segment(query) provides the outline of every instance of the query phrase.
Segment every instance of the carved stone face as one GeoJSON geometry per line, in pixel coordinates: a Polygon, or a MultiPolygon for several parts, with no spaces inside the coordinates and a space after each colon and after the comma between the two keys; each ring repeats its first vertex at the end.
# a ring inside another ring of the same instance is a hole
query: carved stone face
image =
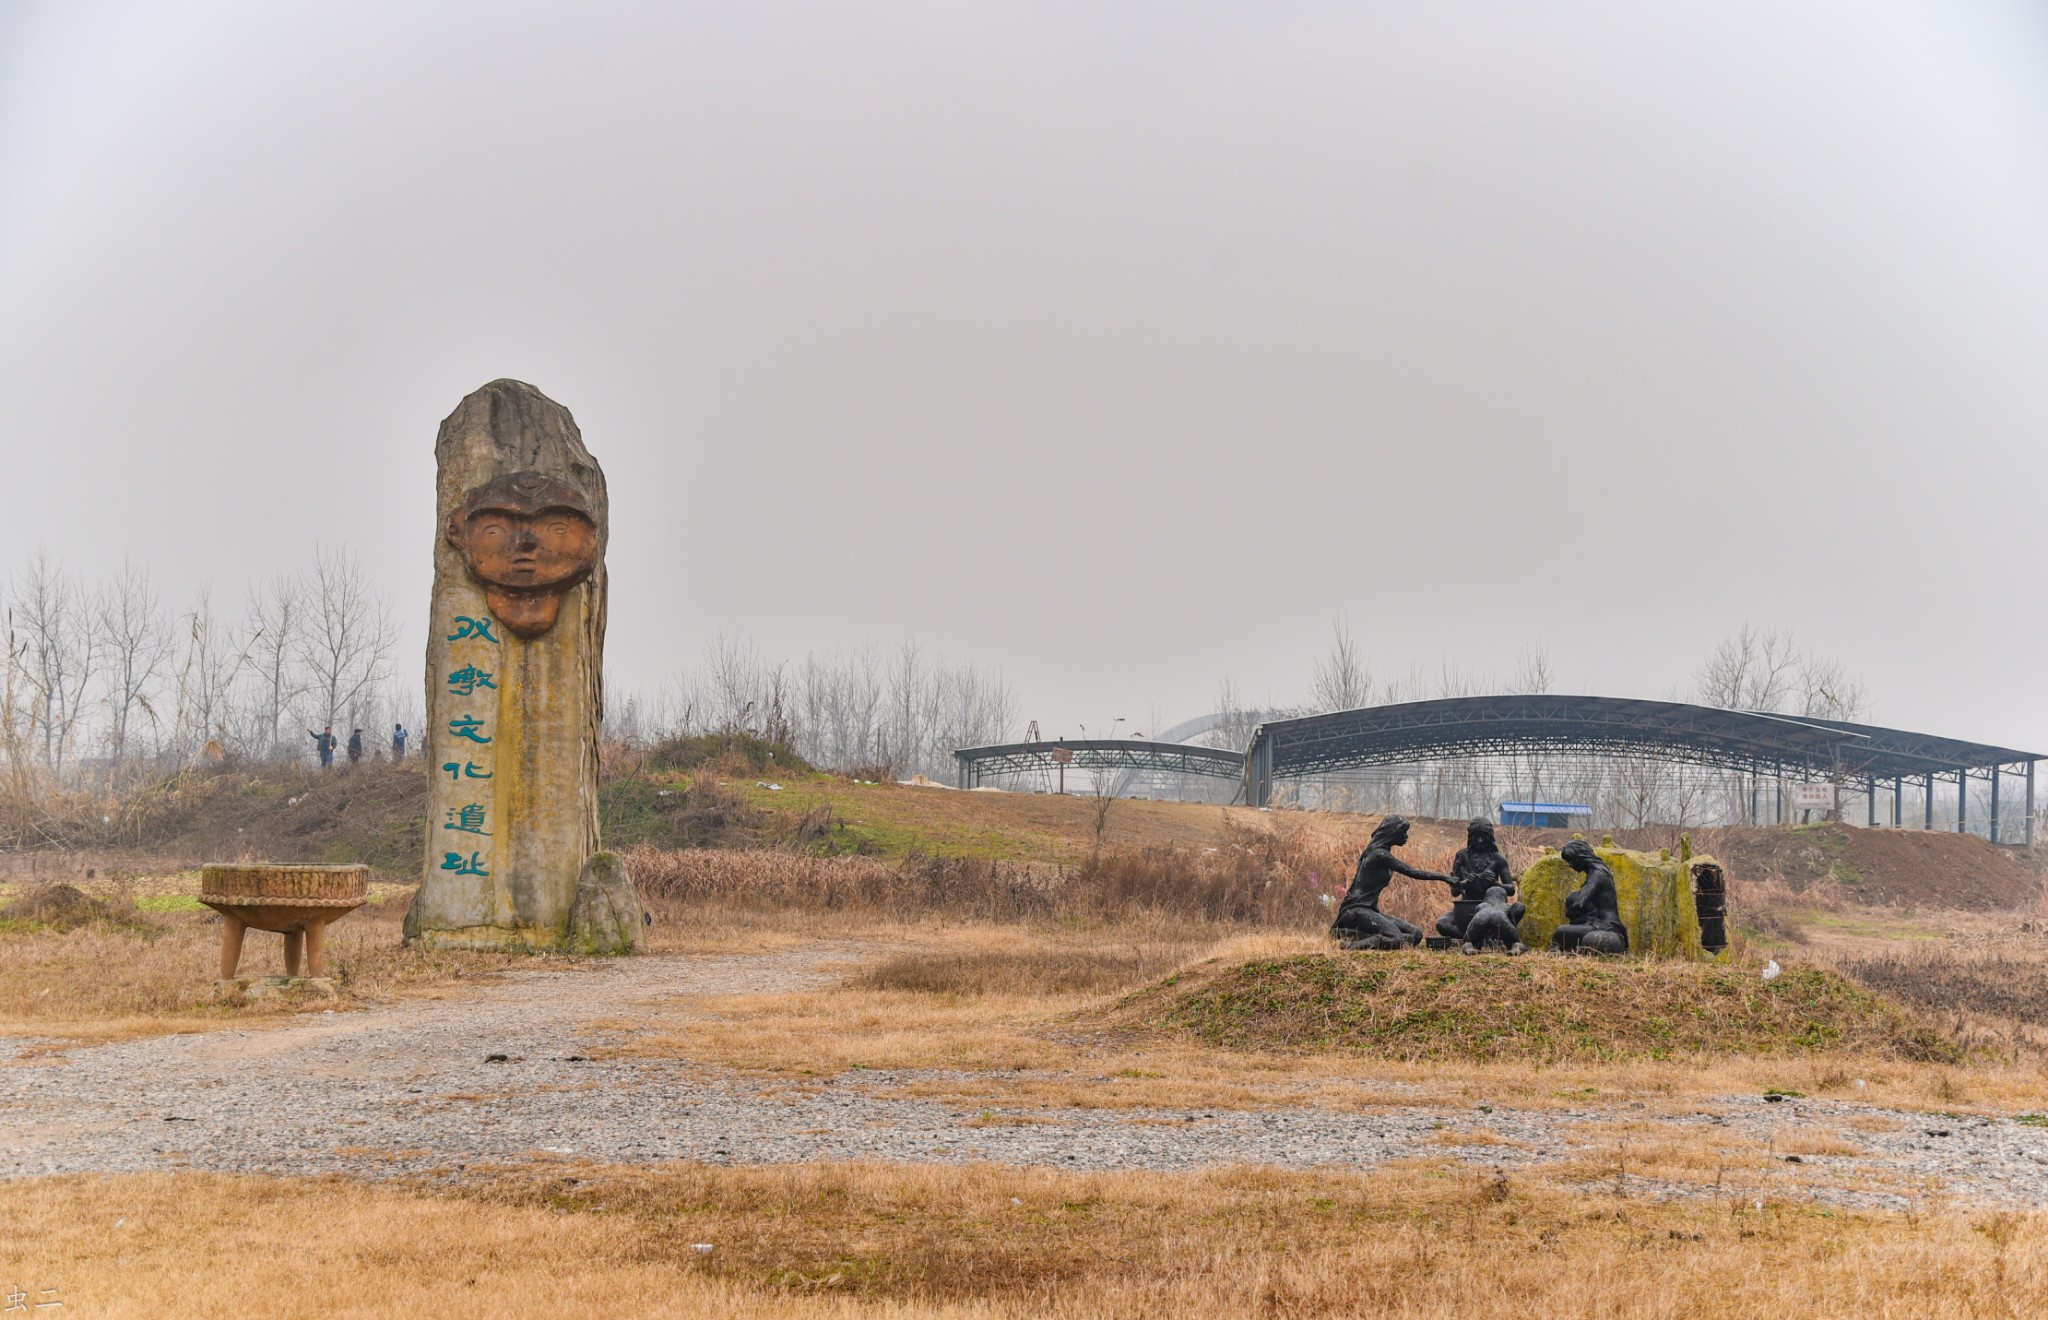
{"type": "Polygon", "coordinates": [[[583,493],[567,482],[532,471],[501,476],[470,491],[450,515],[446,538],[463,556],[470,573],[483,586],[492,613],[515,635],[530,640],[546,634],[556,622],[562,594],[590,577],[598,555],[598,530],[583,493]]]}

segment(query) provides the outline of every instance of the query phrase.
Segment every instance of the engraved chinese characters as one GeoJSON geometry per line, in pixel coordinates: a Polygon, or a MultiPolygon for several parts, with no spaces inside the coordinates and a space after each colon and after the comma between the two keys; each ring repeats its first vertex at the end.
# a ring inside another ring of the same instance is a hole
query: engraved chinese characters
{"type": "Polygon", "coordinates": [[[407,919],[407,939],[435,946],[629,951],[640,945],[643,913],[621,866],[599,850],[596,781],[605,603],[608,502],[604,478],[567,411],[522,382],[496,380],[463,400],[439,431],[434,593],[428,646],[426,750],[431,784],[423,881],[407,919]]]}
{"type": "Polygon", "coordinates": [[[488,731],[497,716],[495,669],[500,663],[498,652],[501,645],[490,620],[460,614],[451,620],[452,629],[445,638],[462,666],[445,675],[446,699],[435,713],[437,718],[444,716],[445,733],[430,726],[429,749],[446,748],[440,770],[455,790],[438,796],[445,815],[429,844],[430,853],[437,845],[443,852],[438,870],[485,880],[493,874],[490,850],[492,809],[490,781],[494,779],[493,737],[488,731]],[[454,799],[475,798],[455,804],[454,799]]]}

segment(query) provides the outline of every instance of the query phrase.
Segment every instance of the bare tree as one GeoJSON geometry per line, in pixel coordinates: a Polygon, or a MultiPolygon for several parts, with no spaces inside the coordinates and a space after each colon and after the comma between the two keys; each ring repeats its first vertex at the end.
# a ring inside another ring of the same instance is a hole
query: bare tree
{"type": "Polygon", "coordinates": [[[1789,635],[1773,630],[1759,631],[1746,621],[1735,635],[1721,641],[1696,674],[1696,689],[1700,703],[1726,709],[1771,712],[1781,711],[1794,695],[1799,657],[1796,641],[1789,635]]]}
{"type": "Polygon", "coordinates": [[[1372,704],[1374,687],[1373,676],[1348,625],[1348,620],[1341,616],[1332,623],[1332,644],[1329,653],[1315,664],[1311,689],[1311,704],[1319,712],[1359,709],[1372,704]]]}
{"type": "Polygon", "coordinates": [[[1818,718],[1851,722],[1859,720],[1866,712],[1867,695],[1862,683],[1850,675],[1840,660],[1808,652],[1802,654],[1797,668],[1796,681],[1800,713],[1818,718]]]}
{"type": "Polygon", "coordinates": [[[706,644],[705,684],[702,697],[708,723],[719,732],[730,734],[746,731],[750,726],[760,696],[762,665],[751,641],[720,633],[706,644]]]}
{"type": "Polygon", "coordinates": [[[255,727],[263,755],[275,759],[283,754],[283,723],[285,714],[299,698],[304,688],[298,663],[307,610],[304,585],[295,575],[281,574],[250,590],[246,610],[244,656],[255,687],[255,727]]]}
{"type": "Polygon", "coordinates": [[[345,549],[331,550],[317,550],[311,574],[306,584],[304,627],[297,633],[295,651],[307,679],[316,721],[331,725],[344,725],[346,716],[360,711],[385,677],[396,633],[384,601],[372,590],[356,559],[345,549]]]}
{"type": "Polygon", "coordinates": [[[1546,648],[1540,643],[1520,650],[1517,657],[1517,670],[1513,689],[1516,693],[1531,694],[1548,693],[1552,689],[1554,678],[1552,663],[1546,648]]]}
{"type": "Polygon", "coordinates": [[[1220,717],[1219,725],[1204,738],[1212,745],[1233,750],[1242,750],[1249,745],[1252,733],[1261,721],[1259,711],[1246,706],[1233,679],[1227,674],[1219,683],[1214,712],[1220,717]]]}
{"type": "Polygon", "coordinates": [[[38,744],[42,763],[53,774],[62,774],[79,730],[101,657],[98,621],[79,587],[41,550],[14,582],[11,633],[18,637],[19,659],[33,722],[31,741],[38,744]]]}
{"type": "Polygon", "coordinates": [[[224,752],[230,739],[227,728],[231,690],[241,664],[227,633],[210,607],[210,591],[202,586],[192,611],[186,616],[184,651],[176,679],[176,726],[175,749],[181,758],[214,744],[224,752]]]}
{"type": "Polygon", "coordinates": [[[125,558],[119,570],[98,595],[96,612],[106,657],[104,699],[108,717],[106,732],[113,773],[119,773],[126,763],[139,720],[146,720],[155,732],[160,726],[152,699],[174,642],[161,610],[160,600],[146,570],[125,558]]]}

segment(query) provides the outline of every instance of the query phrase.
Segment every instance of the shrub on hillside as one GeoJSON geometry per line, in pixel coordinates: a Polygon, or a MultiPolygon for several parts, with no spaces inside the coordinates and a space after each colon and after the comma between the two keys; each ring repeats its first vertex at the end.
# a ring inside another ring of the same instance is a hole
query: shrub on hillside
{"type": "Polygon", "coordinates": [[[694,770],[707,767],[735,774],[762,775],[772,773],[810,772],[813,768],[787,744],[771,741],[746,733],[685,735],[665,740],[650,750],[646,763],[650,768],[669,770],[694,770]]]}

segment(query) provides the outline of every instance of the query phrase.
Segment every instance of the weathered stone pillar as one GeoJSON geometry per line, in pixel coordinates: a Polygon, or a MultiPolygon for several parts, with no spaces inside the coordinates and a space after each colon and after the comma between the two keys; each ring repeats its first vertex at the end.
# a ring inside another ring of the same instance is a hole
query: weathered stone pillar
{"type": "Polygon", "coordinates": [[[465,398],[439,430],[434,584],[427,654],[425,748],[431,781],[423,877],[406,921],[407,941],[439,947],[573,949],[586,952],[630,952],[642,944],[641,908],[622,867],[599,849],[597,784],[606,594],[604,555],[609,523],[605,480],[568,411],[525,383],[498,379],[465,398]]]}

